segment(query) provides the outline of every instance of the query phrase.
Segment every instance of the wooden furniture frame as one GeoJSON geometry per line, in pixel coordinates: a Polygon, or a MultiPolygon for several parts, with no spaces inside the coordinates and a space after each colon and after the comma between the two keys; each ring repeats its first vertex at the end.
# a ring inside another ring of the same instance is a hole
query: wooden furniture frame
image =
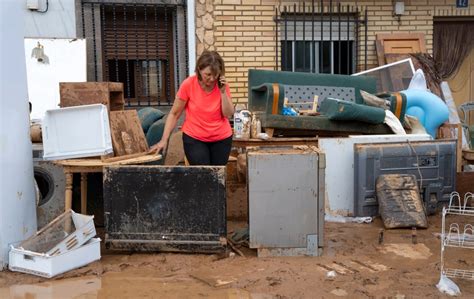
{"type": "Polygon", "coordinates": [[[63,166],[66,179],[65,204],[65,212],[72,208],[73,177],[74,173],[81,173],[81,214],[87,214],[87,173],[102,173],[105,166],[116,165],[135,165],[153,162],[160,160],[163,156],[159,155],[142,155],[141,157],[107,163],[103,161],[99,158],[83,159],[59,160],[54,163],[63,166]]]}

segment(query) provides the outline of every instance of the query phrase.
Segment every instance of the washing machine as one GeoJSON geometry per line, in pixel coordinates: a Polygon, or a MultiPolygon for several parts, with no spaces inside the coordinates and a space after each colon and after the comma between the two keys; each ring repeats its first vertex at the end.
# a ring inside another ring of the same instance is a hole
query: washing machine
{"type": "Polygon", "coordinates": [[[37,189],[39,192],[39,196],[37,196],[37,220],[38,230],[40,229],[64,212],[65,206],[65,175],[62,167],[57,165],[50,161],[43,160],[43,148],[42,144],[33,143],[33,153],[34,173],[34,177],[37,184],[37,189]]]}

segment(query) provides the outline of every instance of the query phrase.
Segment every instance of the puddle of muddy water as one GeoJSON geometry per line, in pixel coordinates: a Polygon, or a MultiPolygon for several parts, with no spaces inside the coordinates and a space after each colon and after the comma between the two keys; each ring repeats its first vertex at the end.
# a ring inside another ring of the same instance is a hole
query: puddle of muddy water
{"type": "Polygon", "coordinates": [[[152,273],[121,272],[117,273],[109,272],[99,278],[94,276],[88,276],[77,278],[54,280],[37,284],[14,285],[7,288],[0,288],[0,299],[73,299],[138,298],[217,298],[240,299],[269,299],[274,297],[264,294],[252,294],[243,289],[231,288],[220,289],[211,287],[186,275],[182,276],[171,276],[159,277],[156,272],[152,273]]]}

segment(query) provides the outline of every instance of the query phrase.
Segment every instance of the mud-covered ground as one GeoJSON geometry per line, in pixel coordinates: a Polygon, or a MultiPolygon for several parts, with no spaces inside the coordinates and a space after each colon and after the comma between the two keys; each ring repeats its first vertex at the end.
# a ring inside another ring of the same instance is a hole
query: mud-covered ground
{"type": "MultiPolygon", "coordinates": [[[[327,298],[345,296],[349,298],[386,297],[398,298],[443,297],[436,287],[440,274],[440,247],[441,215],[429,217],[430,229],[417,231],[417,245],[412,244],[412,230],[387,230],[384,234],[384,243],[379,246],[379,232],[383,225],[379,219],[370,224],[325,223],[325,245],[323,257],[291,257],[257,258],[254,250],[241,248],[245,256],[208,255],[160,253],[120,253],[103,250],[100,261],[51,279],[45,279],[30,275],[5,271],[0,273],[0,298],[200,298],[327,298]],[[335,277],[327,277],[330,271],[335,271],[335,277]]],[[[447,262],[449,267],[474,270],[474,250],[449,248],[447,262]]],[[[456,279],[464,298],[474,298],[474,281],[456,279]]],[[[241,224],[231,223],[229,227],[229,232],[241,224]]]]}

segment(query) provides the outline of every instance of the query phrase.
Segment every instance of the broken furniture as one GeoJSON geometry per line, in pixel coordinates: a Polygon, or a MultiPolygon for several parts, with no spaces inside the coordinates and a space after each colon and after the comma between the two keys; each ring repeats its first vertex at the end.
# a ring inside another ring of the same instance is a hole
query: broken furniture
{"type": "Polygon", "coordinates": [[[112,145],[108,113],[106,107],[101,104],[94,104],[50,110],[46,111],[42,124],[43,148],[43,156],[45,160],[55,160],[82,157],[105,155],[113,152],[112,145]]]}
{"type": "MultiPolygon", "coordinates": [[[[379,67],[382,66],[400,61],[411,57],[411,54],[418,53],[426,53],[426,48],[425,37],[423,33],[396,33],[392,34],[377,34],[375,43],[379,67]]],[[[382,80],[383,84],[384,92],[389,92],[405,90],[408,86],[415,70],[410,74],[405,68],[397,67],[389,67],[386,72],[381,75],[385,78],[382,80]],[[392,88],[395,90],[390,90],[392,88]]]]}
{"type": "Polygon", "coordinates": [[[474,112],[474,102],[468,102],[459,106],[459,110],[463,112],[463,118],[461,121],[462,127],[466,137],[467,137],[467,144],[469,147],[469,149],[464,147],[462,151],[463,165],[474,164],[474,126],[471,121],[471,112],[474,112]]]}
{"type": "Polygon", "coordinates": [[[60,82],[60,108],[94,104],[102,104],[106,106],[108,111],[124,110],[124,104],[123,83],[115,82],[79,82],[75,83],[69,82],[60,82]]]}
{"type": "Polygon", "coordinates": [[[455,190],[456,182],[456,140],[433,140],[431,141],[415,141],[391,143],[358,144],[354,146],[354,187],[353,191],[354,205],[354,215],[359,217],[372,216],[378,216],[378,202],[376,194],[376,180],[380,175],[391,174],[406,174],[415,175],[420,186],[419,191],[424,202],[426,214],[430,215],[435,213],[437,209],[448,202],[451,192],[455,190]]]}
{"type": "Polygon", "coordinates": [[[121,157],[124,159],[133,155],[141,154],[145,155],[148,151],[148,145],[136,110],[128,110],[124,111],[110,111],[110,123],[113,147],[115,157],[121,157]]]}
{"type": "Polygon", "coordinates": [[[351,75],[354,76],[358,76],[374,78],[376,81],[376,94],[387,93],[396,92],[408,89],[411,80],[415,73],[415,69],[412,60],[409,58],[387,64],[374,68],[357,73],[351,75]]]}
{"type": "Polygon", "coordinates": [[[249,202],[249,247],[258,249],[258,257],[273,256],[296,256],[301,255],[318,256],[322,254],[323,240],[325,179],[325,155],[318,148],[311,146],[282,147],[252,150],[247,152],[247,160],[248,178],[247,183],[249,202]]]}
{"type": "Polygon", "coordinates": [[[360,104],[356,104],[352,102],[331,98],[326,98],[324,102],[321,105],[320,110],[321,114],[325,115],[331,120],[335,120],[348,121],[353,120],[360,121],[366,123],[376,124],[380,124],[384,123],[385,117],[385,110],[382,108],[376,107],[360,104]]]}
{"type": "Polygon", "coordinates": [[[192,166],[188,167],[176,166],[105,166],[104,177],[105,247],[118,250],[203,252],[207,253],[224,251],[226,247],[226,179],[225,166],[192,166]]]}
{"type": "Polygon", "coordinates": [[[418,187],[416,177],[410,174],[387,174],[378,176],[376,183],[376,189],[377,199],[379,206],[379,211],[385,228],[428,228],[428,223],[424,206],[420,197],[420,193],[418,187]]]}
{"type": "Polygon", "coordinates": [[[407,141],[428,140],[432,138],[427,134],[419,134],[397,135],[391,135],[350,135],[349,137],[333,138],[319,138],[318,143],[321,150],[325,153],[326,163],[326,191],[327,197],[325,201],[326,205],[326,212],[330,214],[344,216],[355,216],[354,205],[354,145],[361,143],[376,143],[399,142],[406,143],[407,141]]]}
{"type": "Polygon", "coordinates": [[[426,53],[426,46],[425,37],[423,33],[396,33],[392,34],[380,33],[376,35],[376,49],[378,61],[379,65],[384,65],[390,63],[409,57],[413,53],[426,53]]]}
{"type": "Polygon", "coordinates": [[[297,146],[301,145],[312,146],[318,146],[318,137],[308,137],[302,138],[304,137],[298,138],[299,137],[288,138],[280,137],[282,138],[254,139],[250,139],[234,138],[232,142],[232,147],[237,148],[244,149],[248,147],[258,147],[281,146],[297,146]]]}
{"type": "Polygon", "coordinates": [[[318,146],[318,138],[314,137],[297,138],[297,137],[290,138],[278,137],[280,138],[256,139],[252,139],[234,138],[232,144],[233,149],[227,165],[227,191],[229,195],[227,198],[227,219],[248,220],[248,200],[246,182],[246,154],[247,148],[265,147],[294,146],[304,145],[309,146],[318,146]]]}
{"type": "Polygon", "coordinates": [[[92,239],[96,234],[93,220],[93,216],[89,216],[78,214],[70,209],[59,216],[46,226],[31,237],[25,240],[19,244],[11,247],[9,255],[9,270],[27,273],[49,278],[100,259],[100,239],[92,239]]]}
{"type": "Polygon", "coordinates": [[[474,250],[474,207],[472,206],[474,202],[474,194],[469,192],[465,193],[463,200],[461,200],[461,196],[456,192],[451,193],[448,207],[443,207],[442,218],[441,245],[441,275],[452,278],[460,278],[474,280],[474,269],[460,268],[460,263],[457,263],[456,269],[449,266],[446,266],[450,263],[446,261],[446,250],[474,250]],[[459,222],[459,223],[451,221],[449,215],[458,215],[459,222]]]}
{"type": "Polygon", "coordinates": [[[474,149],[474,126],[472,125],[471,118],[471,112],[474,112],[474,102],[467,102],[460,105],[459,108],[463,115],[463,119],[462,117],[461,122],[464,130],[467,131],[466,135],[469,140],[468,139],[468,144],[470,144],[470,147],[474,149]]]}
{"type": "Polygon", "coordinates": [[[149,146],[152,146],[160,141],[163,134],[165,124],[166,120],[165,113],[164,113],[158,109],[150,107],[146,107],[138,110],[138,114],[141,124],[144,133],[146,137],[146,140],[149,146]]]}
{"type": "Polygon", "coordinates": [[[310,132],[314,136],[316,131],[319,135],[324,133],[335,132],[342,134],[355,133],[378,134],[390,134],[391,130],[384,124],[376,125],[353,121],[330,121],[325,115],[309,116],[287,116],[282,114],[285,100],[292,101],[300,101],[306,98],[312,100],[316,94],[319,99],[319,103],[323,102],[326,97],[331,97],[362,104],[363,100],[360,94],[360,89],[375,94],[375,80],[370,78],[341,75],[317,74],[277,71],[259,70],[250,69],[248,77],[249,110],[257,114],[257,118],[261,121],[261,125],[271,137],[271,131],[277,130],[296,131],[302,134],[310,132]]]}
{"type": "Polygon", "coordinates": [[[62,166],[63,168],[66,180],[65,201],[65,211],[71,209],[72,205],[73,173],[81,173],[81,213],[87,214],[87,173],[103,172],[105,166],[116,165],[131,165],[149,163],[157,161],[161,159],[161,155],[144,155],[139,157],[110,162],[103,161],[99,158],[62,160],[55,161],[56,164],[62,166]]]}
{"type": "Polygon", "coordinates": [[[140,122],[143,130],[145,134],[153,123],[163,118],[166,115],[161,110],[151,107],[144,107],[146,108],[142,108],[137,111],[140,122]]]}

